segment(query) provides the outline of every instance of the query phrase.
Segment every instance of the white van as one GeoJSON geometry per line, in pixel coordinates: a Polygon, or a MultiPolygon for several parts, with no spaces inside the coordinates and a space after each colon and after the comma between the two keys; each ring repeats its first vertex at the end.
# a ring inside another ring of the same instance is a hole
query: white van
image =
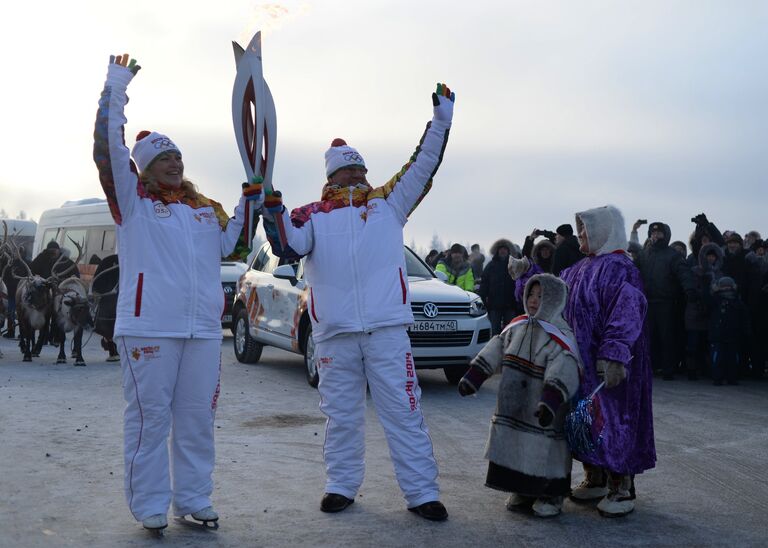
{"type": "MultiPolygon", "coordinates": [[[[6,219],[0,219],[0,227],[3,221],[7,228],[7,236],[12,242],[18,246],[23,246],[24,250],[25,258],[30,261],[33,256],[33,251],[34,243],[37,227],[37,222],[30,220],[6,219]]],[[[1,234],[3,229],[0,228],[0,238],[2,238],[1,234]]]]}
{"type": "Polygon", "coordinates": [[[116,249],[115,226],[106,200],[94,198],[82,200],[65,202],[60,208],[43,211],[37,226],[32,257],[36,257],[53,240],[63,249],[68,249],[73,260],[77,257],[77,250],[72,240],[83,246],[83,255],[78,267],[82,278],[86,281],[90,280],[99,261],[109,255],[114,254],[116,249]]]}
{"type": "MultiPolygon", "coordinates": [[[[66,202],[59,208],[44,211],[37,226],[32,257],[36,257],[47,245],[50,241],[55,241],[63,249],[68,249],[73,260],[77,257],[77,249],[69,238],[84,246],[83,256],[78,266],[82,280],[89,281],[92,277],[98,263],[103,258],[116,252],[116,235],[114,221],[110,213],[106,199],[93,198],[66,202]]],[[[237,291],[237,283],[240,277],[248,268],[244,263],[222,262],[221,271],[222,286],[226,297],[226,304],[221,327],[230,327],[232,320],[230,308],[237,291]]]]}

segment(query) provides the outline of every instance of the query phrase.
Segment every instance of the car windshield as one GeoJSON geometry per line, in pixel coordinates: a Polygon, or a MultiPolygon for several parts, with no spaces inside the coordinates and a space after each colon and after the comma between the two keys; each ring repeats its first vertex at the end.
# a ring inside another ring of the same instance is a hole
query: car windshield
{"type": "Polygon", "coordinates": [[[411,249],[404,245],[404,251],[407,274],[409,276],[427,278],[433,278],[434,276],[431,270],[411,249]]]}

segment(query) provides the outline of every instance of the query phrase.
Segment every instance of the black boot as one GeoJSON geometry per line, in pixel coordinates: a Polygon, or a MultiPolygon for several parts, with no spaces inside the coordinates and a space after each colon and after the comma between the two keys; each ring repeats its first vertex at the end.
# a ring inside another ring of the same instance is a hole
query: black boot
{"type": "Polygon", "coordinates": [[[448,514],[446,509],[442,503],[438,501],[430,501],[415,507],[408,508],[408,510],[415,513],[428,520],[435,521],[442,521],[448,519],[448,514]]]}
{"type": "Polygon", "coordinates": [[[345,509],[349,506],[354,503],[354,499],[350,499],[342,495],[334,493],[325,493],[321,501],[321,511],[328,513],[334,513],[339,512],[345,509]]]}

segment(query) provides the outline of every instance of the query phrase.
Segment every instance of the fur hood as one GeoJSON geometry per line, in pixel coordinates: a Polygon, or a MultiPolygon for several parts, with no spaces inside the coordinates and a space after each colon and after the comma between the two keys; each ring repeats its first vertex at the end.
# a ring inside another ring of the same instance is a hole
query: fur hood
{"type": "Polygon", "coordinates": [[[509,240],[502,238],[495,241],[490,248],[490,252],[491,256],[496,256],[499,248],[502,247],[506,247],[509,251],[511,256],[514,250],[514,244],[509,240]]]}
{"type": "Polygon", "coordinates": [[[539,242],[535,244],[531,252],[532,261],[536,264],[543,267],[542,262],[543,261],[540,255],[542,249],[546,248],[550,248],[550,256],[547,260],[551,266],[551,264],[554,258],[555,246],[549,239],[544,239],[539,242]]]}
{"type": "Polygon", "coordinates": [[[628,244],[624,219],[622,214],[618,208],[609,205],[580,212],[576,214],[577,233],[581,233],[581,228],[585,227],[589,243],[589,254],[598,256],[620,250],[624,251],[628,249],[628,244]]]}
{"type": "Polygon", "coordinates": [[[698,263],[700,268],[705,271],[710,270],[710,266],[707,261],[706,256],[710,252],[714,251],[717,257],[716,262],[712,265],[711,269],[718,271],[722,270],[724,258],[724,253],[721,247],[713,243],[709,243],[701,247],[698,256],[698,263]]]}
{"type": "Polygon", "coordinates": [[[539,309],[533,317],[542,320],[546,321],[556,326],[565,332],[571,333],[571,329],[563,319],[562,314],[567,302],[568,289],[566,284],[559,278],[553,275],[544,273],[531,276],[525,286],[523,302],[526,313],[529,313],[527,307],[527,300],[533,284],[539,283],[542,291],[542,295],[539,309]]]}
{"type": "Polygon", "coordinates": [[[663,234],[662,239],[656,242],[655,247],[666,247],[670,245],[671,235],[671,231],[670,227],[666,223],[660,222],[652,222],[648,227],[648,238],[650,238],[652,232],[656,230],[660,230],[663,234]]]}

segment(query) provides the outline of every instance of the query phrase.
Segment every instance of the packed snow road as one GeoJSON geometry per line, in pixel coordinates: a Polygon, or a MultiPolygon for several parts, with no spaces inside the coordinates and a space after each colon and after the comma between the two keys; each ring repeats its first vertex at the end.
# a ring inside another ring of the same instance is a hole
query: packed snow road
{"type": "MultiPolygon", "coordinates": [[[[654,398],[658,467],[637,478],[638,501],[634,514],[616,521],[600,517],[594,508],[566,501],[562,515],[549,521],[505,510],[505,494],[483,487],[486,469],[483,451],[497,383],[485,383],[478,397],[461,399],[440,370],[420,372],[423,406],[440,469],[442,499],[451,514],[447,522],[432,524],[408,512],[395,481],[383,433],[369,400],[366,480],[354,506],[339,514],[323,514],[318,509],[325,482],[322,455],[324,424],[317,391],[307,386],[301,356],[266,348],[258,365],[244,365],[235,360],[230,336],[222,344],[222,389],[216,421],[217,462],[213,500],[221,519],[218,531],[204,531],[171,522],[162,541],[154,540],[131,517],[122,495],[122,396],[119,364],[109,363],[94,337],[84,349],[87,366],[54,365],[57,349],[48,346],[32,363],[22,363],[16,341],[0,338],[0,461],[0,546],[152,546],[160,542],[165,546],[452,546],[765,545],[765,509],[768,504],[768,426],[768,382],[746,382],[736,387],[713,387],[705,381],[656,382],[654,398]]],[[[574,467],[574,485],[582,476],[579,465],[574,467]]]]}

